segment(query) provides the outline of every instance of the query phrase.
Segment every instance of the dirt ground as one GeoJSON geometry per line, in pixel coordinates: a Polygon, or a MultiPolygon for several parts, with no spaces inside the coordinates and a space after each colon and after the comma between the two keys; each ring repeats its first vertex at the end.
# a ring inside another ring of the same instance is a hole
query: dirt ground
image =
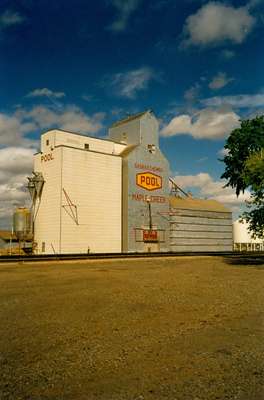
{"type": "Polygon", "coordinates": [[[149,400],[154,399],[187,400],[235,399],[242,400],[264,400],[264,266],[262,262],[246,261],[208,257],[191,258],[101,261],[66,263],[0,265],[0,399],[26,400],[42,399],[97,400],[149,400]]]}

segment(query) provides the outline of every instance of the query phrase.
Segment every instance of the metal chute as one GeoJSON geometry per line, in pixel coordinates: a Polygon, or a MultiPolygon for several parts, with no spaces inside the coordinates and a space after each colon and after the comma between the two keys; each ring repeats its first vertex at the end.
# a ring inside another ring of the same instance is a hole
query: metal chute
{"type": "Polygon", "coordinates": [[[33,176],[27,178],[28,180],[28,185],[27,187],[29,191],[33,204],[35,203],[37,199],[41,197],[41,194],[44,183],[44,178],[41,172],[33,172],[33,176]]]}

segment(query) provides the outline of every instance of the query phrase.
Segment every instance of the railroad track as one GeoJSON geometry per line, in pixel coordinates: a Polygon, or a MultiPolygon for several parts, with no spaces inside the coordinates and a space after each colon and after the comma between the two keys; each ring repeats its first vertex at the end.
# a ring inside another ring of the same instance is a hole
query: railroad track
{"type": "Polygon", "coordinates": [[[51,261],[76,260],[87,260],[102,259],[100,260],[109,259],[150,258],[165,257],[185,257],[190,256],[194,257],[201,256],[209,256],[213,257],[220,256],[234,258],[243,258],[258,259],[259,261],[263,260],[264,265],[264,252],[176,252],[159,252],[157,253],[107,253],[77,254],[62,254],[40,255],[8,255],[0,256],[0,263],[32,262],[51,261]]]}

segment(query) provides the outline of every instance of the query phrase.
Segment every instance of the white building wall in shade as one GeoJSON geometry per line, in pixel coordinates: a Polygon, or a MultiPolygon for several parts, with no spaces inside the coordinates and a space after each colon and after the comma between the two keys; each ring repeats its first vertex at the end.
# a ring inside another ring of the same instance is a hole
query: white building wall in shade
{"type": "Polygon", "coordinates": [[[44,162],[42,158],[43,154],[39,153],[34,156],[34,171],[42,173],[45,181],[40,199],[36,203],[34,215],[34,232],[35,252],[38,254],[47,254],[56,252],[59,253],[60,241],[60,215],[61,193],[61,175],[60,173],[62,166],[61,162],[62,158],[62,148],[56,148],[52,153],[52,160],[44,162]]]}
{"type": "MultiPolygon", "coordinates": [[[[81,146],[77,148],[62,144],[54,146],[54,136],[56,132],[43,134],[42,141],[42,153],[35,156],[35,163],[34,170],[43,174],[45,181],[40,202],[35,220],[35,239],[38,254],[64,253],[111,252],[121,252],[121,188],[122,158],[112,153],[116,144],[109,141],[106,148],[100,139],[95,139],[98,150],[102,144],[103,150],[112,152],[109,154],[86,150],[81,146]],[[48,154],[52,155],[45,158],[48,154]]],[[[72,134],[68,134],[72,140],[85,140],[87,138],[72,134]]],[[[65,138],[69,139],[67,132],[65,138]]]]}

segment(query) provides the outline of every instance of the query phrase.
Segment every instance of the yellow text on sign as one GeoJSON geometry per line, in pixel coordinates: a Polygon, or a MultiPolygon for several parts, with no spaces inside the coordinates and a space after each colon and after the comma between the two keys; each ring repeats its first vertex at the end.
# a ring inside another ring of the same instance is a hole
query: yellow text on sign
{"type": "Polygon", "coordinates": [[[143,188],[147,190],[156,190],[162,188],[162,177],[159,176],[150,172],[146,172],[142,173],[138,173],[136,176],[136,183],[138,186],[143,188]]]}

